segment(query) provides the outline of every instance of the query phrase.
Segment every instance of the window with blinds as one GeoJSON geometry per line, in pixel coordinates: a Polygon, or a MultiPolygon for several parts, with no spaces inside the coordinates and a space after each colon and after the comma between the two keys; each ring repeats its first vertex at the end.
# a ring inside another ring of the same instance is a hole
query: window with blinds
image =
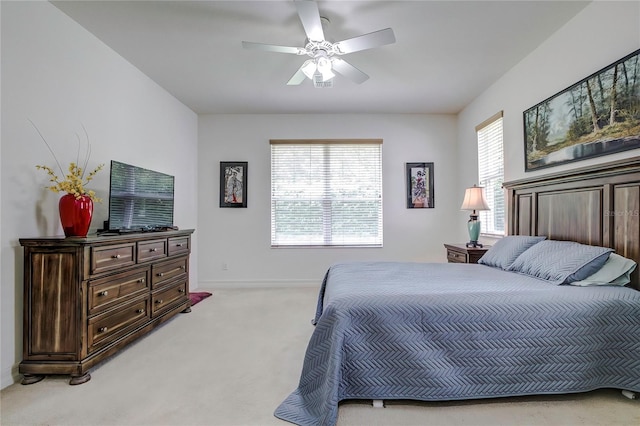
{"type": "Polygon", "coordinates": [[[500,112],[476,127],[478,147],[479,185],[485,188],[485,196],[490,210],[479,212],[483,234],[504,235],[505,231],[505,202],[504,191],[502,187],[504,172],[503,139],[503,113],[500,112]]]}
{"type": "Polygon", "coordinates": [[[382,218],[382,140],[271,140],[271,246],[382,246],[383,239],[382,218]]]}

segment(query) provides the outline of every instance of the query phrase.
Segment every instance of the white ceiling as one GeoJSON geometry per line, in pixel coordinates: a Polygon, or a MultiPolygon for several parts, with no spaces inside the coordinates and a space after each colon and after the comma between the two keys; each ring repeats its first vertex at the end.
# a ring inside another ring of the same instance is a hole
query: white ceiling
{"type": "Polygon", "coordinates": [[[317,1],[320,13],[331,21],[325,38],[339,41],[389,27],[394,30],[397,43],[347,55],[343,58],[369,75],[370,79],[359,85],[337,75],[332,89],[315,89],[309,80],[298,86],[286,86],[287,82],[307,57],[242,49],[241,40],[290,46],[303,46],[306,38],[293,1],[139,1],[53,1],[55,5],[197,113],[457,113],[582,9],[588,2],[572,1],[317,1]]]}

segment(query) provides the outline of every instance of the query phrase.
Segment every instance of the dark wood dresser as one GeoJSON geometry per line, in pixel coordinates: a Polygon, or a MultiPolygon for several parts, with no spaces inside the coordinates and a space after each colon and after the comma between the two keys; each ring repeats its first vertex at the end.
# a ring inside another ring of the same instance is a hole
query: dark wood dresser
{"type": "Polygon", "coordinates": [[[89,369],[180,312],[189,312],[189,259],[193,229],[112,236],[89,236],[85,238],[46,237],[19,239],[24,249],[23,359],[19,366],[19,372],[24,376],[22,384],[36,383],[49,374],[71,374],[70,384],[80,384],[90,380],[89,369]]]}
{"type": "Polygon", "coordinates": [[[464,244],[444,244],[447,251],[447,259],[448,263],[477,263],[478,261],[490,247],[485,245],[483,248],[479,247],[468,247],[464,244]]]}

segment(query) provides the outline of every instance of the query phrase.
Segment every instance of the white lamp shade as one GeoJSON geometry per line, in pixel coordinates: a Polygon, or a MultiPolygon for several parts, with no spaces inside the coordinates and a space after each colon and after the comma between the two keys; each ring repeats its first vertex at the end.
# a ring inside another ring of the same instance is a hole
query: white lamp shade
{"type": "Polygon", "coordinates": [[[322,74],[323,81],[328,81],[336,75],[332,71],[332,63],[329,59],[324,57],[317,58],[317,71],[322,74]]]}
{"type": "Polygon", "coordinates": [[[489,210],[489,206],[488,206],[484,196],[484,188],[473,185],[475,186],[466,189],[464,199],[460,210],[468,210],[472,211],[481,210],[489,210]]]}
{"type": "Polygon", "coordinates": [[[313,77],[316,71],[316,64],[314,60],[310,59],[306,61],[305,62],[301,68],[303,72],[309,79],[313,79],[313,77]]]}
{"type": "Polygon", "coordinates": [[[303,72],[308,78],[313,80],[316,73],[321,74],[323,82],[329,80],[336,75],[332,72],[332,64],[331,60],[325,57],[320,57],[305,61],[301,68],[303,72]]]}

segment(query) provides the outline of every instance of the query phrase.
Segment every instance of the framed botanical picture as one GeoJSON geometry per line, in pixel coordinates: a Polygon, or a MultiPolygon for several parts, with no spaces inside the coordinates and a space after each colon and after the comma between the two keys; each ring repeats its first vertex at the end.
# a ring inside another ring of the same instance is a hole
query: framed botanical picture
{"type": "Polygon", "coordinates": [[[406,163],[406,177],[407,189],[406,198],[407,208],[434,208],[434,166],[432,162],[427,163],[406,163]]]}
{"type": "Polygon", "coordinates": [[[525,148],[525,172],[622,151],[640,148],[640,49],[623,58],[523,112],[525,148]]]}
{"type": "Polygon", "coordinates": [[[247,176],[248,162],[220,162],[220,207],[247,208],[247,176]]]}

